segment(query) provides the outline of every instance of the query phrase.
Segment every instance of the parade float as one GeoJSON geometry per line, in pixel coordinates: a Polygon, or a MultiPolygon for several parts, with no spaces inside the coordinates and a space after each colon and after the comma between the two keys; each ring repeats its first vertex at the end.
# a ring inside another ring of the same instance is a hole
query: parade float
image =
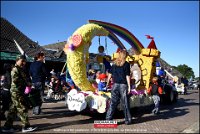
{"type": "MultiPolygon", "coordinates": [[[[141,71],[141,78],[135,90],[132,91],[132,95],[130,98],[130,108],[153,105],[153,99],[149,96],[145,94],[146,91],[149,87],[150,82],[152,78],[156,71],[156,59],[160,57],[160,52],[157,48],[153,39],[152,40],[147,48],[144,48],[137,38],[130,32],[126,29],[117,25],[105,22],[93,20],[89,20],[89,23],[84,25],[79,28],[73,33],[71,37],[69,37],[67,43],[63,49],[67,56],[67,60],[66,62],[69,73],[76,86],[81,90],[79,91],[72,89],[67,95],[67,101],[68,109],[72,111],[77,111],[79,112],[85,109],[89,109],[91,111],[96,111],[100,113],[105,113],[109,106],[109,101],[111,96],[111,92],[95,92],[96,90],[94,86],[88,81],[87,77],[86,66],[89,60],[89,48],[91,44],[92,39],[96,36],[107,36],[117,45],[119,49],[126,49],[124,45],[121,42],[116,35],[120,36],[122,38],[129,43],[134,51],[134,54],[127,57],[127,61],[132,64],[137,64],[141,71]]],[[[176,100],[177,96],[174,90],[169,85],[165,85],[164,89],[164,98],[172,102],[176,100]]],[[[121,110],[123,109],[121,102],[118,106],[118,109],[121,110]]],[[[114,53],[111,58],[116,58],[118,53],[114,53]]],[[[101,62],[101,60],[98,61],[101,62]]]]}

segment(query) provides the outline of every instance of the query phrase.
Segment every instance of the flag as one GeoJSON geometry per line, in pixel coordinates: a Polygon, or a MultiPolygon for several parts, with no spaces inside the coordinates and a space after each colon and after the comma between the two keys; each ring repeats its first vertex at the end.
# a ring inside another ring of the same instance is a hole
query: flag
{"type": "Polygon", "coordinates": [[[154,37],[152,37],[149,35],[144,35],[148,38],[146,39],[154,39],[154,37]]]}

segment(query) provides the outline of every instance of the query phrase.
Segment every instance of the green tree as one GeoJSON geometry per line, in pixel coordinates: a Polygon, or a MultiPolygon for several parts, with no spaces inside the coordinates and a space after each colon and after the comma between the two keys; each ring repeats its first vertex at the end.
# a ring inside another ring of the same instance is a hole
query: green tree
{"type": "Polygon", "coordinates": [[[188,79],[192,78],[190,77],[195,78],[195,76],[192,68],[184,64],[183,65],[179,65],[175,68],[181,73],[182,73],[182,75],[188,79]]]}

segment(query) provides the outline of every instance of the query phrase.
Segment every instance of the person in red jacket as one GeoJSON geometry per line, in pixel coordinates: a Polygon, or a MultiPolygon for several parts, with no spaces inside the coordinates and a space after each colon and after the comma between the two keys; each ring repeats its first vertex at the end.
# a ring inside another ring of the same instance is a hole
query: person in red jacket
{"type": "Polygon", "coordinates": [[[155,105],[155,107],[152,111],[152,113],[157,114],[159,113],[159,107],[160,99],[159,94],[162,94],[162,90],[163,92],[162,88],[158,83],[158,77],[153,77],[152,82],[152,84],[147,91],[147,92],[150,96],[151,94],[155,105]]]}

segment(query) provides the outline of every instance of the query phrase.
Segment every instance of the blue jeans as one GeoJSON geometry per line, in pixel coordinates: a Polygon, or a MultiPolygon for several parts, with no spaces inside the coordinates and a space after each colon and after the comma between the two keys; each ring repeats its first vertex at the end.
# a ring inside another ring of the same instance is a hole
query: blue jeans
{"type": "Polygon", "coordinates": [[[113,119],[113,115],[115,111],[115,110],[120,102],[120,98],[121,100],[121,102],[123,106],[124,110],[125,121],[131,122],[132,118],[130,112],[129,101],[127,93],[128,91],[128,85],[126,84],[121,84],[115,83],[113,86],[111,93],[111,101],[110,106],[107,112],[106,116],[106,120],[111,120],[113,119]]]}
{"type": "Polygon", "coordinates": [[[153,111],[155,111],[157,113],[159,110],[160,97],[158,95],[154,95],[152,96],[155,106],[155,107],[153,111]]]}
{"type": "Polygon", "coordinates": [[[36,115],[40,114],[41,110],[42,102],[44,102],[44,95],[45,83],[43,82],[35,82],[37,83],[33,83],[31,84],[35,87],[34,91],[35,90],[33,94],[33,98],[32,96],[34,104],[33,107],[33,114],[37,114],[36,115]]]}

